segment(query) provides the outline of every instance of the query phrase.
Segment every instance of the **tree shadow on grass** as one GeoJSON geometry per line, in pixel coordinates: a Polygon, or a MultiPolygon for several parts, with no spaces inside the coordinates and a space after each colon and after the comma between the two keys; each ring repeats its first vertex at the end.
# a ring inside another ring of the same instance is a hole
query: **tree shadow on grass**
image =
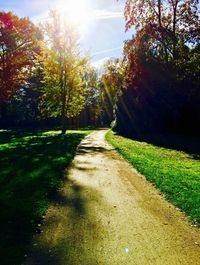
{"type": "Polygon", "coordinates": [[[41,220],[47,208],[50,195],[59,187],[65,168],[71,161],[76,151],[76,148],[84,136],[84,133],[74,133],[63,136],[59,135],[44,134],[41,131],[37,132],[10,131],[6,132],[0,132],[1,138],[1,143],[7,143],[7,141],[11,143],[0,149],[0,166],[1,170],[0,183],[0,224],[1,228],[0,233],[0,248],[1,264],[7,265],[14,264],[21,264],[22,259],[28,248],[28,246],[33,234],[36,230],[37,223],[41,220]]]}
{"type": "Polygon", "coordinates": [[[185,135],[177,134],[173,134],[165,133],[161,134],[155,133],[152,133],[148,134],[143,134],[135,136],[133,136],[122,134],[118,134],[131,139],[142,142],[146,142],[150,144],[152,144],[159,147],[162,147],[179,151],[183,151],[187,153],[194,159],[199,160],[200,158],[200,138],[185,135]]]}
{"type": "MultiPolygon", "coordinates": [[[[42,134],[46,130],[29,129],[17,129],[13,130],[7,129],[8,130],[4,129],[6,130],[0,130],[0,144],[8,143],[17,141],[17,139],[18,139],[29,136],[38,136],[42,134]]],[[[46,131],[48,131],[47,129],[46,131]]]]}
{"type": "Polygon", "coordinates": [[[88,171],[94,169],[93,166],[84,156],[91,153],[92,155],[96,152],[101,153],[109,150],[100,146],[93,146],[86,141],[86,143],[82,143],[77,150],[77,156],[71,165],[72,166],[69,171],[67,169],[63,182],[62,188],[52,197],[52,201],[42,227],[42,233],[34,237],[32,248],[24,265],[63,265],[67,264],[71,265],[88,264],[97,264],[99,259],[103,260],[101,251],[102,245],[102,236],[105,236],[105,229],[98,217],[97,211],[97,207],[102,207],[103,198],[102,198],[100,193],[85,180],[88,179],[88,171]],[[76,179],[78,175],[80,178],[76,179]]]}

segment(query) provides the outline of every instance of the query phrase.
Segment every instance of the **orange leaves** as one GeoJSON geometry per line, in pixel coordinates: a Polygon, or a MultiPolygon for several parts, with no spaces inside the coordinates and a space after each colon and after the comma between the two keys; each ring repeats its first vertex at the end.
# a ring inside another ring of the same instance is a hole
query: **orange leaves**
{"type": "Polygon", "coordinates": [[[27,80],[30,69],[34,64],[35,55],[35,51],[38,51],[38,45],[37,38],[39,31],[29,19],[25,18],[20,18],[11,12],[0,12],[0,81],[1,85],[0,90],[0,103],[8,101],[18,87],[24,83],[27,80]]]}

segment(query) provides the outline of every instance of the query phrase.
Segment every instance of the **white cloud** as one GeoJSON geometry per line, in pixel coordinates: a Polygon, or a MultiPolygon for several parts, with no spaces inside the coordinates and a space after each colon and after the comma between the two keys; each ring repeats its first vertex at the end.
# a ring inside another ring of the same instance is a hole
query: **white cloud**
{"type": "Polygon", "coordinates": [[[91,14],[91,18],[94,19],[108,19],[123,18],[124,14],[123,16],[123,12],[118,12],[106,10],[93,10],[91,14]]]}
{"type": "Polygon", "coordinates": [[[124,48],[121,46],[119,47],[113,48],[99,51],[92,53],[92,56],[94,56],[106,53],[118,50],[122,50],[124,48]]]}
{"type": "MultiPolygon", "coordinates": [[[[119,19],[124,17],[123,12],[118,12],[106,10],[92,10],[86,14],[85,13],[85,17],[87,17],[86,21],[83,21],[83,23],[92,20],[97,20],[114,19],[119,19]]],[[[49,11],[47,10],[42,13],[38,15],[32,17],[32,21],[36,23],[41,21],[47,19],[49,11]]]]}

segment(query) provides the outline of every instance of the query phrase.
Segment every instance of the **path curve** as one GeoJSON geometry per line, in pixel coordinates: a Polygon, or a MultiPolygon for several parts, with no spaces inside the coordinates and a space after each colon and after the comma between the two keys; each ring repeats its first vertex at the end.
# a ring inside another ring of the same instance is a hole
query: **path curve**
{"type": "Polygon", "coordinates": [[[79,146],[74,160],[66,174],[62,188],[50,206],[42,226],[42,232],[34,238],[32,251],[25,265],[122,265],[187,265],[200,265],[200,234],[198,229],[192,227],[182,213],[164,199],[154,187],[149,183],[118,154],[104,139],[106,130],[99,130],[86,137],[79,146]]]}

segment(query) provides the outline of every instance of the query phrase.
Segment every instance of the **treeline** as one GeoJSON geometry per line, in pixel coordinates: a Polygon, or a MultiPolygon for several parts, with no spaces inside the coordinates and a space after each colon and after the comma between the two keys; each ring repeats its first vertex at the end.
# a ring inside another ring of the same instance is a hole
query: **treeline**
{"type": "Polygon", "coordinates": [[[127,0],[125,7],[126,31],[134,26],[135,33],[132,39],[125,42],[123,59],[120,63],[112,62],[114,69],[109,71],[106,76],[108,91],[112,91],[115,87],[115,94],[121,94],[114,103],[115,114],[116,118],[115,130],[124,134],[139,136],[139,135],[157,132],[171,132],[193,134],[199,135],[200,131],[200,45],[200,33],[199,8],[198,1],[192,0],[145,1],[141,0],[134,1],[127,0]]]}
{"type": "Polygon", "coordinates": [[[2,12],[0,14],[0,122],[1,126],[49,126],[62,125],[63,134],[69,126],[73,126],[78,127],[91,125],[103,125],[106,121],[106,115],[102,114],[100,105],[102,96],[101,89],[96,71],[89,65],[89,56],[81,52],[78,44],[79,36],[77,32],[77,28],[66,20],[63,20],[57,11],[50,11],[48,19],[37,27],[27,18],[20,18],[11,12],[2,12]]]}
{"type": "Polygon", "coordinates": [[[138,136],[144,134],[168,132],[200,135],[200,36],[199,1],[195,0],[175,0],[159,1],[127,0],[125,6],[126,30],[134,28],[135,32],[132,39],[125,41],[123,58],[110,60],[105,65],[103,74],[100,78],[90,65],[88,55],[82,54],[78,45],[78,36],[76,28],[62,19],[57,12],[52,11],[46,21],[37,27],[27,18],[19,18],[11,12],[0,12],[0,125],[62,125],[63,134],[69,126],[77,127],[92,126],[107,126],[111,124],[117,132],[134,136],[138,136]]]}

